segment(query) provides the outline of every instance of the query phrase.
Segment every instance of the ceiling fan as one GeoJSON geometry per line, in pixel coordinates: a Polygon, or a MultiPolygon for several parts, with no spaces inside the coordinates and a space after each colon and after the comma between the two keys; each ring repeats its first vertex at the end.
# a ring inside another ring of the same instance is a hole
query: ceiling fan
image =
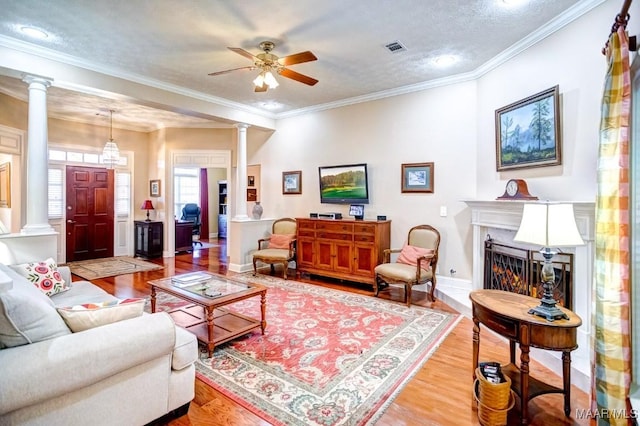
{"type": "Polygon", "coordinates": [[[207,75],[214,76],[240,70],[249,70],[260,69],[261,71],[257,78],[253,81],[255,86],[255,92],[265,92],[270,88],[276,88],[278,84],[273,75],[274,72],[284,77],[312,86],[316,84],[318,80],[294,71],[288,68],[288,66],[317,60],[317,57],[310,51],[301,52],[280,58],[270,52],[275,48],[275,44],[270,41],[262,41],[259,46],[265,52],[255,55],[241,48],[227,47],[232,51],[241,55],[253,61],[253,65],[216,72],[210,73],[207,75]]]}

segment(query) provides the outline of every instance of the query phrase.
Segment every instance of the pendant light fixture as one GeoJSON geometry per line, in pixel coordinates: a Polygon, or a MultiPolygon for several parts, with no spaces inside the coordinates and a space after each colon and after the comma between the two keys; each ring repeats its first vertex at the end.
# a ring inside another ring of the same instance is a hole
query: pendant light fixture
{"type": "Polygon", "coordinates": [[[109,109],[110,115],[110,136],[109,140],[105,145],[103,149],[102,159],[102,163],[108,166],[108,168],[114,168],[119,162],[120,158],[119,154],[119,150],[116,144],[113,139],[112,132],[113,123],[112,116],[114,111],[109,109]]]}

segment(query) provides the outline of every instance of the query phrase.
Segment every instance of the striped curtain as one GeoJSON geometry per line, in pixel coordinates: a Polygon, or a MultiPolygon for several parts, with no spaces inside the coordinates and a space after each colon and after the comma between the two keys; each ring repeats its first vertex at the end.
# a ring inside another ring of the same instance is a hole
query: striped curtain
{"type": "Polygon", "coordinates": [[[629,128],[631,95],[628,39],[624,26],[620,25],[610,36],[607,52],[608,69],[606,74],[602,105],[597,179],[598,183],[596,204],[595,305],[594,316],[592,394],[592,410],[598,413],[598,424],[624,425],[631,424],[630,414],[629,391],[631,376],[630,317],[629,176],[629,128]]]}

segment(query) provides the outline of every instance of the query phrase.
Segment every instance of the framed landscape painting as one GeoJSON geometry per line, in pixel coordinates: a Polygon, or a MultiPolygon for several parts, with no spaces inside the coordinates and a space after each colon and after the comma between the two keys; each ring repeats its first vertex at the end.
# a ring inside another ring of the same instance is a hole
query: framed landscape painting
{"type": "Polygon", "coordinates": [[[401,188],[402,193],[434,193],[434,162],[429,162],[427,163],[407,163],[401,165],[401,173],[402,177],[401,188]]]}
{"type": "Polygon", "coordinates": [[[495,115],[496,137],[496,167],[497,171],[559,165],[561,164],[561,142],[559,98],[559,89],[557,85],[546,90],[496,110],[495,115]]]}

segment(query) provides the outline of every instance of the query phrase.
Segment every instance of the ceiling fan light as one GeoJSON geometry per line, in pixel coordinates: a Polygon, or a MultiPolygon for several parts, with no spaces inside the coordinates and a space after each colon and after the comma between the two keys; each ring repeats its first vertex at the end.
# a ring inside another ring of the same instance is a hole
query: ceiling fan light
{"type": "Polygon", "coordinates": [[[266,83],[270,89],[274,89],[278,87],[280,85],[279,84],[273,75],[269,70],[265,74],[264,79],[264,83],[266,83]]]}
{"type": "Polygon", "coordinates": [[[265,81],[265,74],[263,70],[253,81],[254,85],[257,87],[262,87],[265,81]]]}

